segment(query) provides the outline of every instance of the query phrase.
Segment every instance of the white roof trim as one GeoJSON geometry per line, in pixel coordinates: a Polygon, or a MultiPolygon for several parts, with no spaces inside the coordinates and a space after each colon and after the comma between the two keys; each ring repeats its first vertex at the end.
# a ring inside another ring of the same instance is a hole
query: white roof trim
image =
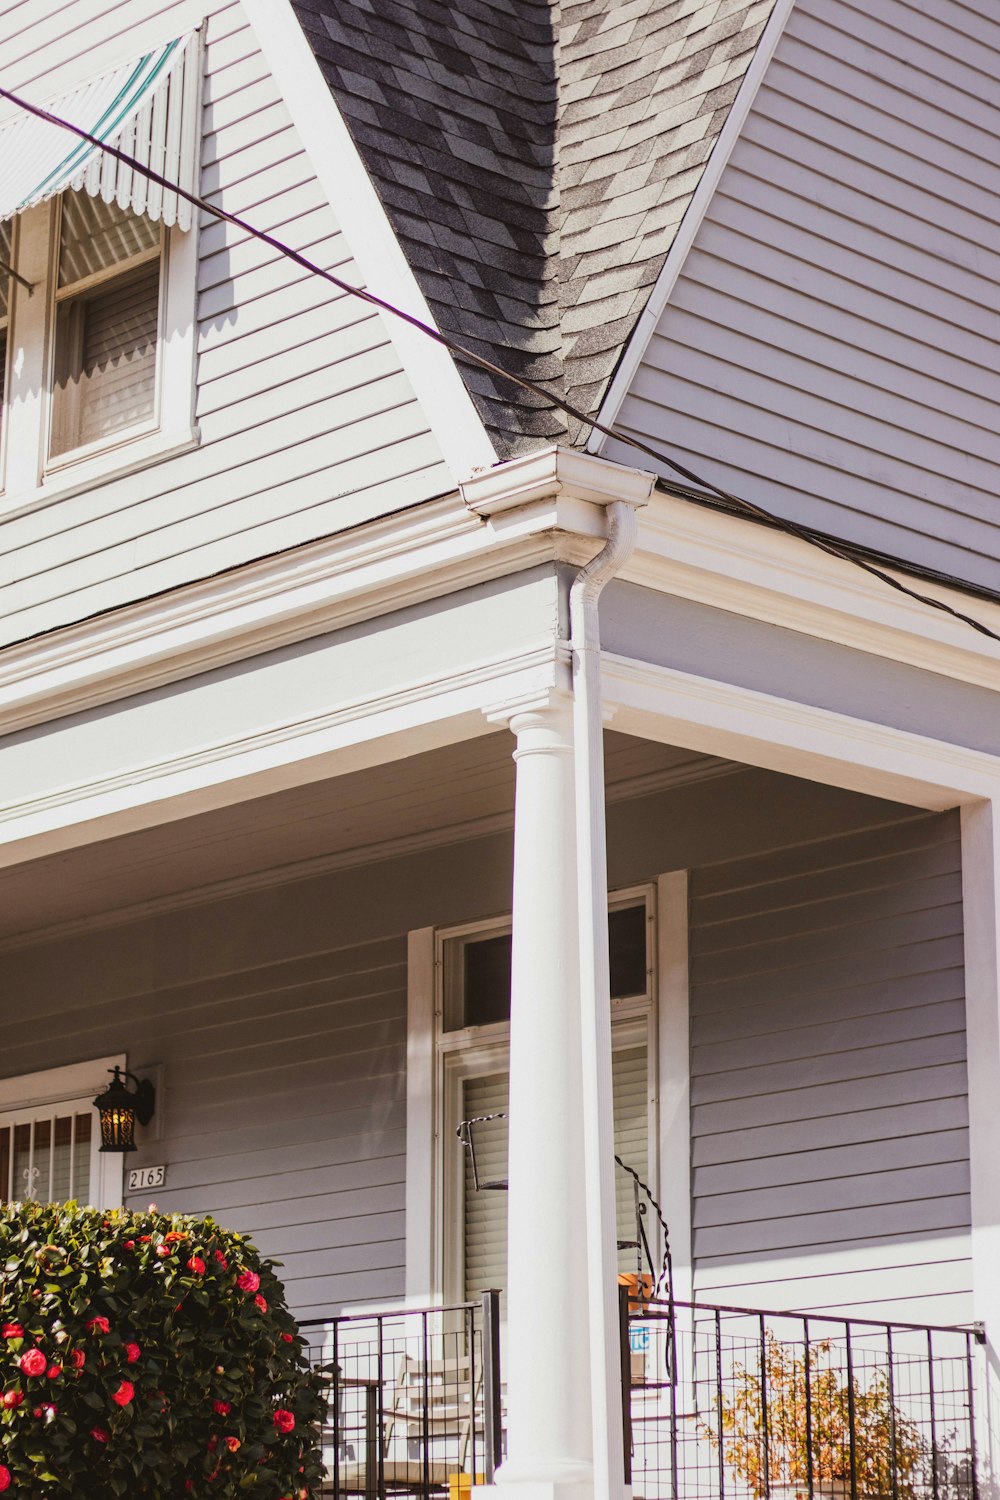
{"type": "MultiPolygon", "coordinates": [[[[793,8],[796,0],[775,0],[775,4],[743,80],[643,311],[631,335],[598,413],[598,420],[607,427],[614,424],[640,366],[724,171],[727,165],[793,8]]],[[[609,440],[604,434],[592,429],[586,448],[589,453],[600,453],[609,440]]]]}
{"type": "MultiPolygon", "coordinates": [[[[243,8],[258,39],[316,175],[339,222],[367,289],[436,329],[436,321],[424,297],[289,0],[244,0],[243,8]]],[[[454,361],[445,348],[396,317],[383,314],[386,327],[456,482],[498,462],[497,454],[454,361]]]]}
{"type": "MultiPolygon", "coordinates": [[[[192,193],[196,187],[198,124],[201,84],[201,63],[198,33],[190,33],[147,52],[45,103],[46,110],[121,150],[192,193]]],[[[22,111],[0,128],[0,159],[5,163],[0,194],[0,222],[72,187],[156,220],[188,230],[192,222],[192,205],[70,132],[22,111]]]]}

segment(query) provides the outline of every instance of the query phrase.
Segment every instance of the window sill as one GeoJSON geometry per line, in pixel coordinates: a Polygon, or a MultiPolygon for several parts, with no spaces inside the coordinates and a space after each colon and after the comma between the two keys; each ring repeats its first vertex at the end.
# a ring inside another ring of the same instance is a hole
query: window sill
{"type": "Polygon", "coordinates": [[[42,509],[78,494],[118,480],[197,447],[200,441],[199,428],[193,425],[170,432],[149,433],[75,461],[63,462],[33,490],[12,494],[0,494],[0,521],[9,521],[42,509]]]}

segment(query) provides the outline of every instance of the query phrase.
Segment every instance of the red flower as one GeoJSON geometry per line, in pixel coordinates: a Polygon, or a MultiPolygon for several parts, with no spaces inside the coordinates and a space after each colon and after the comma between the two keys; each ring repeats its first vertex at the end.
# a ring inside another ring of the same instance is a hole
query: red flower
{"type": "Polygon", "coordinates": [[[171,1252],[171,1247],[165,1244],[162,1244],[156,1247],[156,1255],[160,1258],[166,1258],[170,1256],[171,1252]]]}
{"type": "Polygon", "coordinates": [[[188,1237],[186,1233],[175,1231],[168,1231],[164,1237],[164,1243],[171,1244],[182,1242],[188,1237]]]}
{"type": "Polygon", "coordinates": [[[0,1329],[0,1337],[5,1339],[24,1338],[24,1327],[18,1323],[6,1323],[0,1329]]]}
{"type": "Polygon", "coordinates": [[[135,1394],[135,1390],[133,1384],[126,1380],[122,1380],[117,1390],[112,1395],[111,1400],[123,1408],[132,1402],[135,1394]]]}
{"type": "Polygon", "coordinates": [[[286,1434],[292,1431],[295,1426],[295,1419],[293,1413],[286,1409],[279,1408],[273,1414],[272,1420],[276,1428],[281,1432],[286,1434]]]}
{"type": "Polygon", "coordinates": [[[21,1355],[18,1364],[23,1373],[29,1376],[40,1376],[44,1374],[48,1366],[48,1362],[43,1352],[37,1348],[32,1348],[21,1355]]]}
{"type": "Polygon", "coordinates": [[[225,1438],[225,1445],[229,1452],[234,1453],[240,1449],[241,1445],[241,1440],[234,1436],[229,1436],[225,1438]]]}
{"type": "Polygon", "coordinates": [[[58,1407],[51,1403],[45,1403],[34,1409],[33,1415],[37,1418],[49,1421],[53,1420],[58,1411],[58,1407]]]}
{"type": "Polygon", "coordinates": [[[0,1492],[6,1491],[10,1488],[12,1481],[11,1471],[5,1465],[0,1465],[0,1492]]]}
{"type": "Polygon", "coordinates": [[[140,1243],[148,1243],[151,1241],[151,1237],[149,1234],[140,1236],[140,1243]]]}
{"type": "Polygon", "coordinates": [[[244,1291],[254,1293],[258,1291],[260,1284],[260,1278],[258,1274],[251,1270],[243,1270],[237,1279],[237,1286],[244,1291]]]}
{"type": "Polygon", "coordinates": [[[47,1369],[47,1379],[52,1380],[56,1379],[62,1374],[62,1365],[54,1364],[47,1369]]]}
{"type": "Polygon", "coordinates": [[[198,1256],[192,1256],[187,1263],[187,1267],[194,1275],[203,1275],[206,1269],[206,1265],[203,1259],[198,1256]]]}
{"type": "Polygon", "coordinates": [[[126,1241],[125,1240],[123,1248],[127,1251],[134,1251],[135,1247],[135,1240],[130,1239],[126,1241]]]}
{"type": "Polygon", "coordinates": [[[17,1390],[10,1390],[5,1392],[0,1400],[0,1404],[7,1409],[14,1409],[20,1406],[23,1401],[23,1394],[17,1390]]]}
{"type": "Polygon", "coordinates": [[[294,1338],[292,1334],[285,1332],[283,1332],[280,1336],[282,1340],[287,1343],[291,1343],[294,1342],[294,1338]]]}
{"type": "Polygon", "coordinates": [[[95,1441],[101,1443],[107,1443],[109,1440],[109,1433],[104,1429],[99,1427],[95,1427],[90,1434],[95,1441]]]}
{"type": "Polygon", "coordinates": [[[219,1400],[214,1400],[212,1404],[212,1408],[215,1413],[221,1416],[227,1416],[231,1410],[231,1403],[219,1400]]]}
{"type": "Polygon", "coordinates": [[[69,1356],[70,1362],[74,1368],[79,1369],[84,1367],[86,1360],[86,1356],[83,1349],[78,1348],[71,1351],[69,1356]]]}
{"type": "Polygon", "coordinates": [[[129,1364],[135,1363],[141,1358],[141,1351],[140,1346],[134,1342],[130,1342],[125,1345],[126,1360],[129,1364]]]}
{"type": "Polygon", "coordinates": [[[221,1250],[216,1249],[214,1252],[214,1258],[223,1272],[228,1268],[228,1262],[225,1256],[221,1250]]]}
{"type": "Polygon", "coordinates": [[[261,1313],[266,1313],[268,1309],[268,1305],[266,1299],[260,1294],[255,1295],[255,1304],[261,1313]]]}
{"type": "Polygon", "coordinates": [[[86,1325],[91,1332],[96,1333],[106,1334],[110,1331],[110,1327],[108,1318],[103,1316],[95,1316],[86,1325]]]}

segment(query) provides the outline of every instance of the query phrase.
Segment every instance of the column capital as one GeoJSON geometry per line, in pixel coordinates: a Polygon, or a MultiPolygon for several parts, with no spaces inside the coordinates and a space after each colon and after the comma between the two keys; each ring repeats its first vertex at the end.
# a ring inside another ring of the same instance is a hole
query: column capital
{"type": "Polygon", "coordinates": [[[540,726],[550,724],[561,716],[572,715],[573,699],[572,692],[564,688],[552,686],[511,698],[499,704],[483,708],[483,713],[488,722],[508,727],[516,735],[533,720],[540,726]],[[516,721],[525,721],[521,725],[516,721]]]}

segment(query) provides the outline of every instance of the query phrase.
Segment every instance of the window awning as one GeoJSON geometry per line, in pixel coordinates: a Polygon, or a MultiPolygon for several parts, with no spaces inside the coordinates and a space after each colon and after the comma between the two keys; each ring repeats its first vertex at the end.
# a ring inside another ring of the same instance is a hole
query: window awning
{"type": "MultiPolygon", "coordinates": [[[[135,158],[189,192],[195,192],[201,83],[200,37],[193,31],[45,103],[44,109],[135,158]]],[[[144,175],[69,132],[23,112],[0,127],[0,222],[72,187],[154,219],[188,230],[192,222],[193,208],[174,193],[151,183],[144,175]]]]}

